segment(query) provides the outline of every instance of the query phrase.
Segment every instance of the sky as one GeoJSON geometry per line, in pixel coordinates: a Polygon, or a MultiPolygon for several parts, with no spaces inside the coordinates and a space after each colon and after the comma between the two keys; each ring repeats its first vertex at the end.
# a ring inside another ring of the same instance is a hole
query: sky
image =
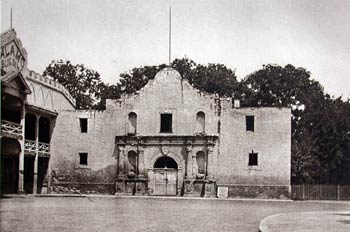
{"type": "Polygon", "coordinates": [[[281,65],[291,64],[297,67],[303,67],[311,72],[311,77],[323,85],[326,92],[337,97],[342,95],[344,100],[350,97],[350,83],[349,79],[350,63],[350,0],[259,0],[171,0],[54,0],[1,0],[1,31],[3,32],[10,28],[10,9],[13,8],[13,26],[28,53],[28,67],[41,74],[52,60],[61,59],[84,65],[99,72],[103,81],[111,83],[117,82],[120,73],[125,72],[135,67],[168,63],[169,49],[169,5],[172,4],[172,59],[186,56],[199,64],[221,63],[236,71],[236,75],[240,79],[270,63],[281,65]]]}

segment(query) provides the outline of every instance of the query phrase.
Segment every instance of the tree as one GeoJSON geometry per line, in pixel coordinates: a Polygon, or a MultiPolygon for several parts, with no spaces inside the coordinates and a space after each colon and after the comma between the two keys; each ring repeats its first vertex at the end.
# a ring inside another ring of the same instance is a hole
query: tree
{"type": "MultiPolygon", "coordinates": [[[[189,83],[197,89],[210,93],[215,93],[221,96],[231,97],[234,93],[240,89],[240,85],[233,70],[228,68],[222,64],[216,64],[200,65],[186,57],[181,59],[175,59],[170,65],[181,74],[182,78],[188,79],[189,83]]],[[[132,93],[140,89],[147,84],[148,80],[153,79],[157,72],[166,67],[167,66],[163,64],[156,66],[146,66],[132,69],[131,71],[120,74],[121,91],[125,93],[132,93]]]]}
{"type": "Polygon", "coordinates": [[[76,109],[89,109],[94,107],[95,103],[100,97],[105,87],[102,81],[101,81],[99,73],[93,70],[87,68],[81,64],[74,65],[69,61],[58,60],[60,61],[52,61],[42,74],[45,76],[51,76],[56,81],[62,84],[70,93],[76,100],[76,109]]]}
{"type": "Polygon", "coordinates": [[[262,69],[255,72],[247,76],[247,77],[241,82],[249,88],[246,98],[252,100],[252,104],[259,106],[272,106],[283,107],[281,106],[299,107],[306,104],[307,106],[311,104],[310,98],[324,98],[323,88],[318,82],[311,79],[310,76],[310,72],[303,68],[296,68],[289,64],[284,67],[268,64],[270,65],[264,65],[262,69]]]}
{"type": "Polygon", "coordinates": [[[99,110],[105,110],[106,108],[106,99],[119,99],[121,95],[121,90],[120,85],[113,85],[105,84],[103,83],[100,88],[101,88],[100,95],[100,100],[97,104],[93,106],[94,109],[99,110]]]}
{"type": "Polygon", "coordinates": [[[317,115],[314,122],[312,131],[313,145],[315,153],[319,160],[321,168],[318,182],[326,184],[350,184],[350,104],[349,99],[346,103],[339,98],[334,99],[327,95],[321,107],[315,108],[317,115]]]}
{"type": "Polygon", "coordinates": [[[131,71],[120,74],[120,88],[123,94],[124,93],[129,94],[134,93],[134,92],[139,90],[147,84],[150,79],[153,79],[157,72],[167,66],[164,64],[161,65],[155,66],[146,66],[137,68],[133,68],[131,71]]]}
{"type": "Polygon", "coordinates": [[[323,183],[325,184],[350,183],[350,117],[350,106],[349,101],[343,102],[340,98],[334,99],[324,93],[323,88],[318,82],[310,78],[310,73],[303,68],[296,68],[290,64],[283,67],[275,65],[266,65],[261,69],[247,76],[242,82],[247,88],[245,99],[255,106],[267,106],[288,107],[292,107],[292,183],[323,183]]]}

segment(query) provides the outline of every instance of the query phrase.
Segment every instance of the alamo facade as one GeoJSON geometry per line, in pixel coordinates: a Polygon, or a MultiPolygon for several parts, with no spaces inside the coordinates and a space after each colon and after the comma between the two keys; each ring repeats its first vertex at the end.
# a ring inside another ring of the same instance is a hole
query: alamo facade
{"type": "Polygon", "coordinates": [[[1,60],[6,74],[1,76],[2,100],[1,136],[2,193],[34,193],[38,194],[57,193],[134,195],[153,195],[215,197],[224,189],[229,197],[245,197],[280,198],[289,197],[291,176],[291,112],[290,108],[264,107],[242,107],[237,99],[220,98],[216,95],[205,93],[193,88],[174,68],[164,68],[142,89],[131,95],[123,95],[119,100],[107,100],[105,111],[75,110],[75,101],[64,87],[50,78],[41,76],[27,68],[27,55],[13,28],[1,35],[1,60]]]}

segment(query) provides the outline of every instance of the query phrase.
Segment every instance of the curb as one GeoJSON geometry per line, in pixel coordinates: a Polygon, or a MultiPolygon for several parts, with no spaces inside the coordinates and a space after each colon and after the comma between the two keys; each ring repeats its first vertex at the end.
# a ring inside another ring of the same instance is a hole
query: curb
{"type": "Polygon", "coordinates": [[[268,228],[267,221],[272,219],[273,218],[278,217],[282,215],[282,213],[279,214],[271,215],[267,217],[262,220],[261,221],[259,224],[259,232],[273,232],[268,228]]]}
{"type": "Polygon", "coordinates": [[[79,194],[30,194],[22,195],[13,194],[9,195],[3,195],[2,198],[24,198],[37,197],[41,198],[58,197],[66,198],[64,197],[81,198],[117,198],[123,198],[146,199],[159,199],[170,200],[174,199],[179,200],[194,200],[215,201],[224,201],[247,202],[293,202],[293,200],[287,199],[265,199],[243,198],[217,198],[211,197],[213,198],[199,197],[194,197],[172,196],[141,196],[119,195],[101,195],[79,194]]]}
{"type": "MultiPolygon", "coordinates": [[[[281,213],[268,216],[260,221],[259,226],[259,232],[274,232],[281,231],[281,227],[282,228],[287,231],[335,231],[334,228],[337,231],[349,231],[348,225],[337,224],[335,223],[339,222],[339,218],[334,218],[334,216],[338,215],[350,217],[350,211],[346,210],[339,210],[333,211],[321,210],[319,211],[299,212],[295,212],[281,213]],[[331,228],[325,228],[325,226],[331,224],[331,228]],[[300,224],[300,220],[304,220],[303,219],[307,220],[300,224]],[[321,224],[325,222],[327,224],[321,224]],[[314,229],[309,229],[312,227],[314,229]]],[[[340,218],[345,220],[347,224],[348,218],[340,218]]]]}

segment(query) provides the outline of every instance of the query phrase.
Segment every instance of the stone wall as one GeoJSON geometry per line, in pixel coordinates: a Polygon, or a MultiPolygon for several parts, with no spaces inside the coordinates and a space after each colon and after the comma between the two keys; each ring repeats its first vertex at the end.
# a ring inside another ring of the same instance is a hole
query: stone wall
{"type": "Polygon", "coordinates": [[[50,167],[52,179],[55,178],[60,182],[104,182],[111,183],[115,181],[116,175],[116,159],[114,151],[115,146],[114,142],[116,133],[116,112],[106,111],[62,111],[57,117],[56,122],[51,141],[51,150],[50,167]],[[86,118],[88,121],[87,133],[82,133],[80,126],[80,118],[86,118]],[[80,158],[79,153],[88,153],[87,165],[80,165],[80,158]]]}
{"type": "Polygon", "coordinates": [[[289,108],[241,108],[233,109],[228,107],[223,109],[221,117],[220,149],[217,164],[217,176],[219,184],[235,184],[268,185],[290,185],[291,155],[291,113],[289,108]],[[255,125],[254,132],[246,130],[246,115],[254,115],[255,119],[255,125]],[[258,166],[248,166],[249,154],[253,151],[258,154],[258,166]]]}
{"type": "Polygon", "coordinates": [[[45,77],[26,68],[22,69],[22,74],[26,80],[30,89],[32,93],[27,96],[27,104],[57,112],[64,110],[74,110],[75,106],[75,100],[69,93],[66,88],[59,83],[55,81],[49,77],[45,77]]]}
{"type": "Polygon", "coordinates": [[[115,192],[115,183],[104,183],[96,182],[92,183],[86,182],[53,182],[50,187],[50,193],[65,194],[114,194],[115,192]]]}
{"type": "Polygon", "coordinates": [[[247,198],[268,199],[290,199],[290,186],[284,186],[262,185],[258,185],[254,186],[250,185],[233,185],[228,187],[228,198],[247,198]]]}
{"type": "Polygon", "coordinates": [[[182,79],[179,73],[170,68],[166,68],[159,72],[156,76],[154,80],[149,81],[149,83],[135,94],[123,96],[120,100],[114,101],[107,100],[107,110],[120,109],[122,114],[121,116],[124,120],[124,124],[119,124],[125,131],[121,134],[126,134],[128,125],[128,115],[131,111],[137,114],[137,135],[160,135],[160,113],[173,113],[173,128],[172,135],[191,135],[202,132],[197,129],[196,114],[201,111],[205,113],[205,134],[217,134],[217,111],[219,107],[217,100],[218,99],[215,95],[207,94],[193,88],[187,81],[182,79]]]}
{"type": "MultiPolygon", "coordinates": [[[[187,191],[189,195],[204,195],[208,192],[214,192],[216,184],[229,184],[253,186],[261,185],[266,186],[252,192],[258,192],[262,189],[270,193],[270,186],[290,186],[291,112],[286,108],[232,108],[231,99],[220,99],[215,95],[204,93],[195,89],[173,69],[167,68],[159,72],[143,89],[132,95],[127,95],[118,100],[107,100],[107,106],[105,111],[64,111],[58,114],[52,140],[52,147],[50,163],[52,176],[56,176],[57,182],[93,182],[110,183],[118,179],[118,188],[136,194],[138,184],[134,181],[125,182],[123,178],[117,179],[119,149],[116,143],[117,137],[125,141],[133,137],[135,141],[123,145],[124,156],[132,148],[137,152],[142,149],[144,158],[145,178],[149,178],[147,185],[148,190],[152,184],[152,169],[156,158],[162,155],[162,143],[174,143],[174,137],[184,145],[172,145],[165,149],[173,156],[181,169],[178,181],[178,187],[182,188],[184,181],[190,182],[189,191],[180,188],[182,193],[187,191]],[[193,146],[185,139],[191,137],[212,136],[216,140],[211,146],[207,161],[211,176],[209,183],[206,179],[195,182],[193,178],[186,179],[185,172],[195,158],[186,160],[187,149],[192,149],[191,157],[199,149],[207,153],[208,146],[193,146]],[[161,113],[171,113],[173,117],[172,133],[160,133],[160,117],[161,113]],[[246,115],[255,115],[255,125],[254,132],[246,131],[246,115]],[[252,150],[258,153],[258,166],[248,166],[248,160],[249,154],[252,150]],[[130,133],[131,124],[128,117],[129,113],[136,113],[137,117],[136,133],[130,133]],[[79,118],[88,118],[88,133],[81,133],[79,118]],[[198,112],[203,112],[205,116],[205,130],[199,126],[196,116],[198,112]],[[88,165],[79,165],[79,155],[82,152],[88,153],[88,165]],[[141,138],[156,138],[157,140],[141,146],[139,143],[141,138]]],[[[244,188],[239,187],[231,191],[233,197],[237,192],[247,195],[255,195],[244,188]]]]}

